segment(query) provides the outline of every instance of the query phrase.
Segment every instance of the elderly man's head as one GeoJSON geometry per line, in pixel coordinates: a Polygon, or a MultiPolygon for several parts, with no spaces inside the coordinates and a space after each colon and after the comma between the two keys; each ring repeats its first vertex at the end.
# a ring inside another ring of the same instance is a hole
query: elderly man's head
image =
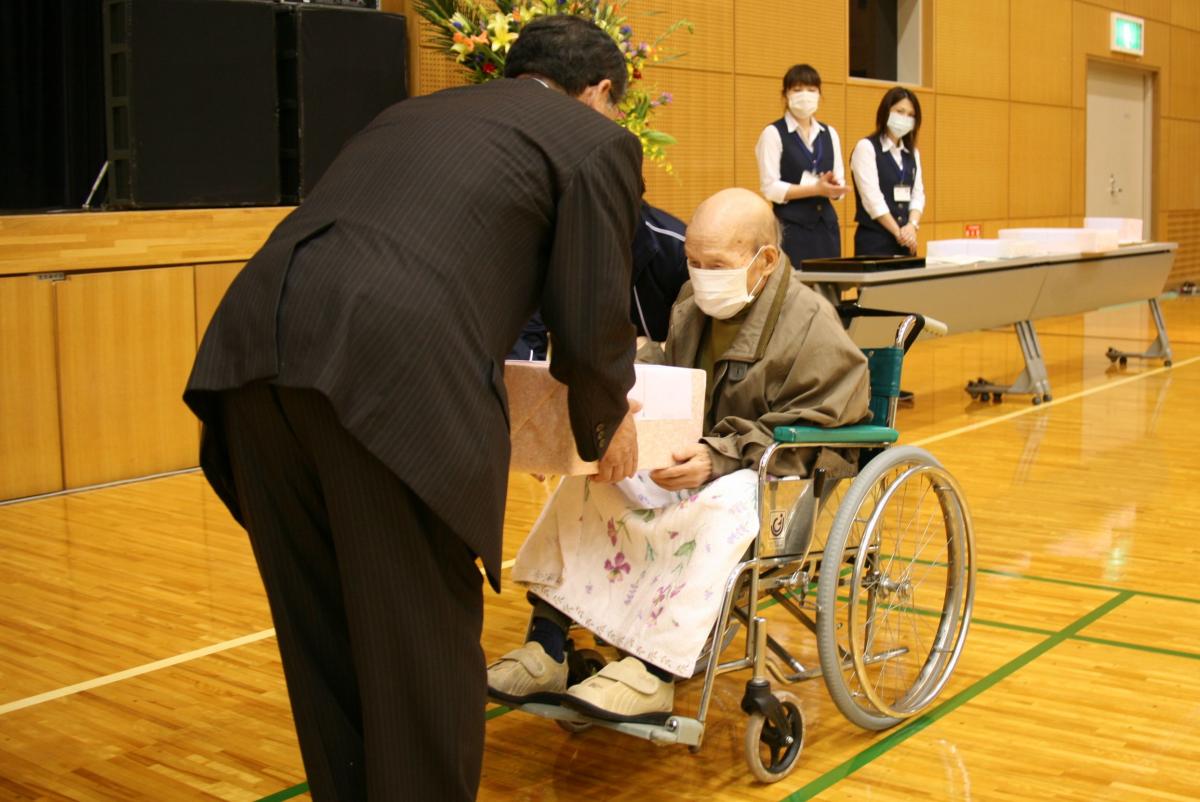
{"type": "Polygon", "coordinates": [[[686,231],[685,251],[696,301],[701,310],[712,317],[725,318],[735,315],[756,298],[770,275],[781,263],[780,234],[779,224],[769,204],[750,190],[735,188],[721,191],[699,204],[686,231]]]}

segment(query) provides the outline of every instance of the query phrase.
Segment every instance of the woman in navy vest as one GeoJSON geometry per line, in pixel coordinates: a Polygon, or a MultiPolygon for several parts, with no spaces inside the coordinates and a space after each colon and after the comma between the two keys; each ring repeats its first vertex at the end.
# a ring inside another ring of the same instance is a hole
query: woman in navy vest
{"type": "Polygon", "coordinates": [[[840,141],[837,132],[830,126],[819,123],[815,118],[821,94],[821,79],[817,71],[806,63],[790,67],[783,79],[783,94],[787,107],[783,117],[765,128],[758,139],[756,151],[762,194],[774,204],[774,210],[782,225],[784,236],[783,248],[795,268],[800,269],[804,259],[839,257],[841,253],[839,221],[832,202],[842,197],[846,191],[840,141]]]}
{"type": "Polygon", "coordinates": [[[857,143],[851,157],[851,169],[856,189],[856,213],[855,256],[915,254],[917,249],[917,231],[925,202],[920,156],[916,146],[922,119],[920,105],[915,93],[898,85],[886,93],[877,110],[875,132],[857,143]]]}

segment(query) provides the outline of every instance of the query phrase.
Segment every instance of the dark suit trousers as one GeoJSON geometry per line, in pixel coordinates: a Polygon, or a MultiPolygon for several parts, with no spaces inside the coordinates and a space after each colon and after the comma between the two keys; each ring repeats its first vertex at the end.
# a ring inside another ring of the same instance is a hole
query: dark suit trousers
{"type": "Polygon", "coordinates": [[[259,383],[223,395],[224,424],[238,498],[272,611],[301,752],[314,799],[340,802],[474,799],[479,781],[483,743],[486,676],[480,638],[482,619],[481,574],[469,549],[394,475],[339,425],[330,403],[317,391],[275,388],[259,383]]]}

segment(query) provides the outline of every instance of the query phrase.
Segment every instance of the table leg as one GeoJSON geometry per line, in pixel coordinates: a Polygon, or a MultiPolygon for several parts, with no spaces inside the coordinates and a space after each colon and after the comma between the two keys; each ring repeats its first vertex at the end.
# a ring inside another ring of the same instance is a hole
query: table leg
{"type": "Polygon", "coordinates": [[[1156,338],[1145,352],[1127,352],[1111,347],[1107,350],[1106,355],[1111,362],[1118,362],[1123,368],[1127,363],[1128,358],[1149,359],[1162,359],[1164,366],[1172,366],[1172,354],[1167,333],[1160,306],[1157,298],[1148,299],[1156,329],[1156,338]]]}
{"type": "Polygon", "coordinates": [[[1032,322],[1027,320],[1018,322],[1014,326],[1024,358],[1025,368],[1011,385],[1001,385],[982,378],[967,384],[966,390],[973,399],[987,400],[992,399],[999,402],[1004,394],[1018,394],[1031,395],[1034,405],[1051,399],[1050,384],[1038,338],[1032,322]]]}

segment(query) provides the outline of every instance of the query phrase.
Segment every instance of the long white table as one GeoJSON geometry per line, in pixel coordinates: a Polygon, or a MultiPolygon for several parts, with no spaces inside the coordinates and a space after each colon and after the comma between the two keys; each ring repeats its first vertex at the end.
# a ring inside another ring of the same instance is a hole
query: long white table
{"type": "MultiPolygon", "coordinates": [[[[1169,342],[1157,299],[1163,290],[1173,264],[1177,243],[1149,243],[1122,247],[1105,253],[989,260],[962,265],[932,264],[922,268],[886,271],[799,272],[797,276],[837,305],[845,289],[858,289],[857,304],[861,307],[919,312],[946,322],[950,334],[1014,325],[1025,360],[1025,369],[1013,383],[1005,385],[984,380],[968,383],[967,392],[978,399],[1012,393],[1033,395],[1034,404],[1051,398],[1050,385],[1033,321],[1049,317],[1082,313],[1109,306],[1141,300],[1149,301],[1158,336],[1146,352],[1132,353],[1109,348],[1109,360],[1124,362],[1128,358],[1162,359],[1168,366],[1172,360],[1169,342]]],[[[848,330],[857,344],[868,346],[889,342],[895,325],[870,318],[855,318],[848,330]]]]}

